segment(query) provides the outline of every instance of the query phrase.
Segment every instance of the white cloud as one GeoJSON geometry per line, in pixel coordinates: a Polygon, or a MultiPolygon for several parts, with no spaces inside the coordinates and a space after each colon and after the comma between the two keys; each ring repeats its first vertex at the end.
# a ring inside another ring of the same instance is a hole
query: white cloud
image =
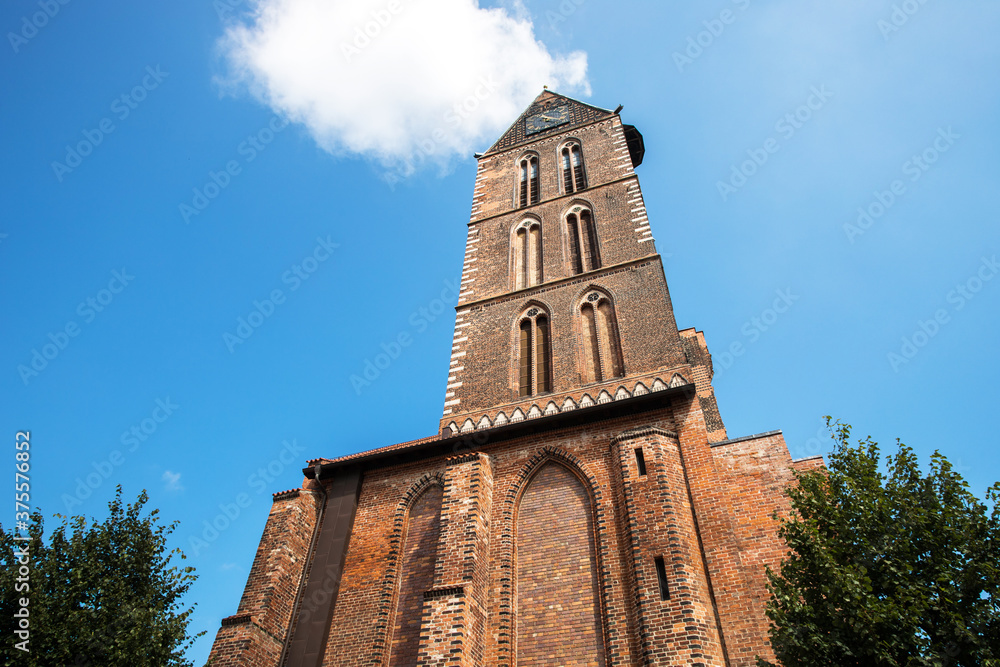
{"type": "Polygon", "coordinates": [[[166,483],[165,488],[169,491],[181,491],[184,487],[180,484],[181,474],[166,470],[162,476],[162,480],[166,483]]]}
{"type": "Polygon", "coordinates": [[[589,95],[586,54],[578,51],[564,56],[551,55],[545,45],[535,39],[532,22],[515,9],[515,15],[502,8],[481,9],[476,0],[257,0],[249,22],[230,25],[220,45],[231,69],[225,84],[247,89],[277,112],[305,126],[321,147],[334,154],[358,154],[408,173],[410,162],[418,166],[424,160],[442,165],[452,157],[487,148],[546,85],[559,92],[589,95]]]}

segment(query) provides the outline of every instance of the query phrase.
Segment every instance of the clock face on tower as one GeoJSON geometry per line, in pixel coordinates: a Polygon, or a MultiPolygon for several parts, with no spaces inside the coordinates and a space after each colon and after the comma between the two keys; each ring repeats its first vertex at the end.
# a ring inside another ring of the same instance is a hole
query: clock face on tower
{"type": "Polygon", "coordinates": [[[532,135],[551,128],[565,124],[569,122],[569,109],[568,105],[556,106],[530,116],[526,120],[526,135],[532,135]]]}

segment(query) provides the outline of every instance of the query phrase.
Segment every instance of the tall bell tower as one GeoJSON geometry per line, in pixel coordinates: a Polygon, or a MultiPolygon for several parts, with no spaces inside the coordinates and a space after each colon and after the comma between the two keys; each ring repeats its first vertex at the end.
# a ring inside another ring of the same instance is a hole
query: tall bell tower
{"type": "Polygon", "coordinates": [[[216,667],[754,667],[756,655],[774,660],[767,641],[765,566],[777,566],[785,552],[772,513],[789,509],[782,489],[794,480],[792,471],[822,466],[821,458],[791,461],[780,430],[729,439],[712,388],[712,361],[701,331],[678,329],[635,169],[644,159],[643,136],[611,112],[545,90],[478,161],[443,412],[433,435],[306,464],[302,488],[277,493],[237,613],[222,620],[211,656],[216,667]]]}
{"type": "Polygon", "coordinates": [[[634,126],[623,124],[617,112],[600,109],[545,90],[479,160],[469,224],[449,374],[441,425],[443,433],[463,433],[580,408],[694,380],[713,440],[727,438],[715,401],[703,341],[694,331],[678,332],[664,275],[661,256],[657,253],[635,168],[643,161],[643,138],[634,126]]]}

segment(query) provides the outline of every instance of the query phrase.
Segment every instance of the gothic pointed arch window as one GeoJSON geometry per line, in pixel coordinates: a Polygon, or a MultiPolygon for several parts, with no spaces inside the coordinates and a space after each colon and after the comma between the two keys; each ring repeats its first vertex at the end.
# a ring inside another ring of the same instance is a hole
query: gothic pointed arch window
{"type": "Polygon", "coordinates": [[[518,371],[518,384],[519,396],[532,396],[552,391],[551,364],[551,327],[548,313],[540,307],[532,306],[523,312],[518,321],[516,358],[518,371]]]}
{"type": "Polygon", "coordinates": [[[583,375],[584,383],[602,382],[610,379],[624,376],[621,345],[614,305],[610,297],[602,291],[590,290],[581,302],[580,307],[583,362],[583,375]]]}
{"type": "Polygon", "coordinates": [[[581,191],[587,187],[581,145],[576,141],[569,141],[560,148],[560,161],[562,172],[562,186],[565,194],[581,191]]]}
{"type": "Polygon", "coordinates": [[[517,225],[513,232],[511,245],[512,257],[512,268],[514,289],[521,289],[540,284],[543,278],[542,265],[542,230],[540,221],[533,218],[526,218],[517,225]]]}
{"type": "Polygon", "coordinates": [[[593,213],[587,206],[577,205],[571,208],[564,218],[564,228],[570,273],[574,275],[598,269],[601,265],[596,230],[593,213]]]}
{"type": "Polygon", "coordinates": [[[538,156],[534,154],[528,154],[518,160],[518,207],[522,208],[539,203],[540,197],[540,187],[538,156]]]}

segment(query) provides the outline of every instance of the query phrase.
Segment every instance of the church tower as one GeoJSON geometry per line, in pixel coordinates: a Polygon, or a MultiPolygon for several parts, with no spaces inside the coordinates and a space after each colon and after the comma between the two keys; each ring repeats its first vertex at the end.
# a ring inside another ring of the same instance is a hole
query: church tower
{"type": "MultiPolygon", "coordinates": [[[[441,426],[454,434],[614,401],[670,385],[687,384],[695,372],[706,372],[695,331],[679,332],[675,322],[660,257],[656,252],[640,185],[633,169],[643,161],[643,137],[634,127],[622,124],[619,115],[545,91],[479,161],[456,320],[456,333],[441,426]],[[694,372],[692,362],[703,368],[694,372]]],[[[707,375],[698,395],[714,439],[726,439],[707,375]]]]}
{"type": "Polygon", "coordinates": [[[545,90],[478,161],[444,405],[437,434],[341,458],[309,460],[302,489],[277,493],[237,614],[224,619],[211,655],[219,666],[404,667],[419,665],[470,667],[753,666],[756,654],[773,660],[767,641],[765,565],[776,566],[784,553],[771,513],[788,507],[781,490],[793,480],[792,471],[823,465],[819,457],[792,462],[780,431],[729,439],[712,389],[712,362],[702,332],[677,326],[636,172],[645,152],[641,133],[611,112],[545,90]]]}

